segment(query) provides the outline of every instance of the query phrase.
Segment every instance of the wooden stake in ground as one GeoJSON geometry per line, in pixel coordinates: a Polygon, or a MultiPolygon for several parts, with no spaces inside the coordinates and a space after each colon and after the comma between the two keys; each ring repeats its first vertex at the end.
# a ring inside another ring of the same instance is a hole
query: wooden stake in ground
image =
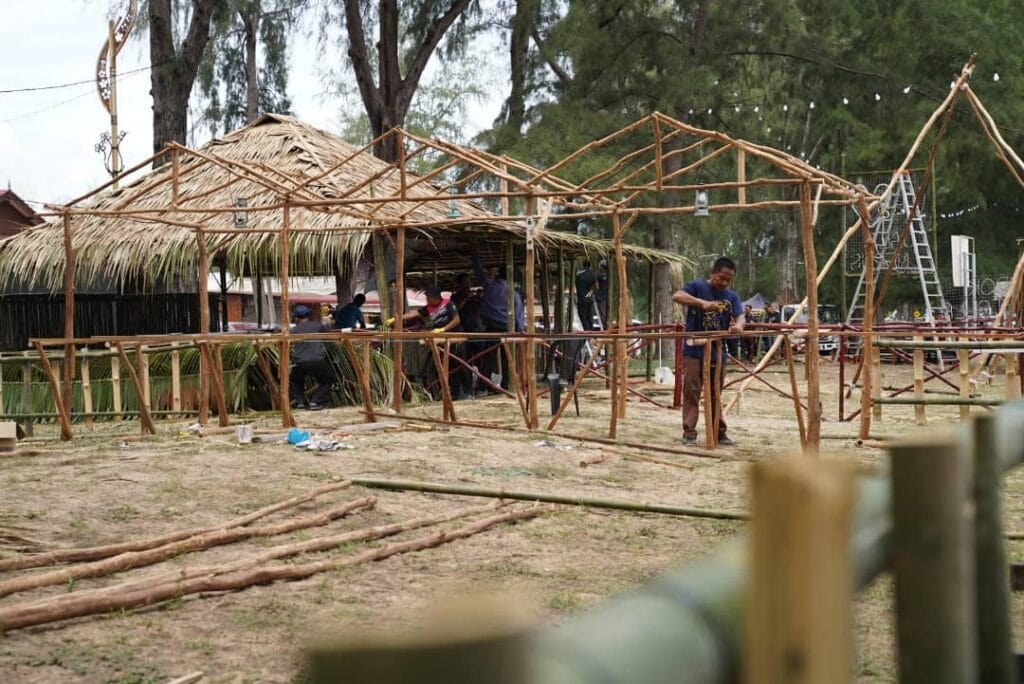
{"type": "Polygon", "coordinates": [[[807,435],[803,416],[794,363],[792,343],[790,338],[787,334],[784,338],[785,355],[789,374],[796,418],[798,426],[801,446],[802,450],[806,448],[807,442],[807,435]]]}
{"type": "MultiPolygon", "coordinates": [[[[924,349],[913,349],[913,356],[914,397],[918,399],[924,399],[924,349]]],[[[920,426],[926,424],[926,412],[925,405],[922,403],[915,406],[915,423],[920,426]]],[[[922,335],[915,335],[915,340],[922,341],[922,335]]]]}
{"type": "Polygon", "coordinates": [[[753,512],[751,525],[750,596],[747,624],[746,684],[791,684],[850,681],[852,645],[851,622],[852,586],[849,534],[853,495],[853,470],[838,462],[793,459],[771,463],[755,463],[752,470],[753,512]]]}
{"type": "MultiPolygon", "coordinates": [[[[970,388],[969,365],[969,358],[970,350],[966,348],[961,348],[957,350],[958,360],[959,386],[960,397],[963,399],[969,399],[971,393],[970,388]]],[[[959,417],[962,422],[968,420],[970,416],[970,406],[963,404],[959,410],[959,417]]],[[[960,342],[967,342],[967,337],[958,338],[960,342]]],[[[937,353],[942,354],[941,349],[937,353]]]]}
{"type": "MultiPolygon", "coordinates": [[[[74,281],[75,257],[72,245],[71,224],[71,214],[65,213],[63,217],[64,250],[65,262],[64,286],[65,306],[64,337],[69,340],[74,338],[74,310],[75,298],[74,281]]],[[[75,375],[75,344],[68,342],[64,348],[65,370],[62,396],[65,414],[70,415],[72,408],[72,392],[75,375]]]]}
{"type": "Polygon", "coordinates": [[[703,402],[703,417],[705,426],[706,440],[705,448],[713,450],[717,443],[717,437],[714,426],[714,413],[711,380],[712,376],[710,371],[714,345],[714,341],[708,340],[703,349],[702,368],[703,402]]]}
{"type": "Polygon", "coordinates": [[[60,422],[61,428],[61,439],[65,441],[72,439],[73,435],[68,414],[61,396],[61,387],[52,365],[46,356],[45,351],[41,344],[37,341],[35,345],[40,357],[42,365],[47,375],[60,422]]]}
{"type": "Polygon", "coordinates": [[[874,296],[875,285],[874,260],[876,245],[870,227],[870,213],[865,202],[857,203],[863,237],[865,266],[864,271],[865,292],[861,344],[861,373],[862,381],[860,423],[858,435],[860,439],[868,439],[871,425],[871,410],[872,380],[869,367],[873,337],[872,333],[875,315],[874,296]]]}
{"type": "Polygon", "coordinates": [[[142,385],[135,368],[128,359],[123,347],[122,343],[118,341],[115,345],[123,366],[127,369],[135,389],[138,402],[140,422],[143,434],[155,434],[156,432],[154,424],[148,408],[144,402],[142,385]]]}
{"type": "MultiPolygon", "coordinates": [[[[208,284],[208,280],[210,268],[208,248],[203,228],[196,228],[196,236],[198,251],[198,272],[197,276],[199,308],[199,329],[201,335],[206,336],[210,334],[210,318],[208,284]]],[[[213,370],[208,364],[208,359],[200,353],[199,364],[199,411],[197,420],[200,425],[204,425],[209,421],[210,376],[213,370]]],[[[286,323],[287,319],[282,319],[282,326],[286,323]]]]}
{"type": "Polygon", "coordinates": [[[814,245],[812,210],[810,184],[806,181],[800,185],[801,208],[800,212],[802,240],[806,275],[808,334],[805,350],[805,357],[807,380],[807,395],[808,415],[806,452],[815,456],[818,452],[822,410],[820,398],[818,304],[817,267],[817,258],[814,245]]]}

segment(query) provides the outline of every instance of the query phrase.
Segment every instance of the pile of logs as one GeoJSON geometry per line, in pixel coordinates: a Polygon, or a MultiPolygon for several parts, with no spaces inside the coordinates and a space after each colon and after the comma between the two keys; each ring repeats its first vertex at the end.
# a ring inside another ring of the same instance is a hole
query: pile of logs
{"type": "MultiPolygon", "coordinates": [[[[462,508],[388,524],[368,527],[270,547],[252,555],[216,565],[188,566],[140,579],[123,581],[106,587],[76,590],[38,599],[0,603],[0,632],[113,611],[143,607],[206,592],[232,591],[277,581],[302,579],[318,574],[440,545],[475,534],[501,524],[535,517],[551,509],[537,505],[501,511],[512,502],[498,501],[489,504],[462,508]],[[280,559],[330,550],[351,542],[366,542],[478,515],[486,516],[457,529],[432,532],[419,537],[368,549],[353,556],[329,557],[301,563],[273,564],[280,559]]],[[[181,531],[151,538],[101,546],[26,554],[0,559],[0,573],[39,568],[43,570],[0,578],[0,597],[54,585],[72,586],[79,579],[100,577],[161,562],[185,554],[256,537],[271,537],[299,530],[325,526],[332,521],[376,506],[376,498],[369,496],[354,499],[315,514],[258,526],[251,523],[352,485],[351,481],[335,482],[228,521],[219,526],[181,531]]]]}

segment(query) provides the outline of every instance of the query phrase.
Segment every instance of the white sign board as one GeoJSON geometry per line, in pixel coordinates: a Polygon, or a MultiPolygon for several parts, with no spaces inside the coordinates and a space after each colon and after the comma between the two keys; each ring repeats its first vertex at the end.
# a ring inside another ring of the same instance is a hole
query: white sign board
{"type": "Polygon", "coordinates": [[[952,277],[954,287],[964,287],[966,284],[966,255],[970,253],[970,237],[963,235],[951,235],[951,255],[952,277]]]}

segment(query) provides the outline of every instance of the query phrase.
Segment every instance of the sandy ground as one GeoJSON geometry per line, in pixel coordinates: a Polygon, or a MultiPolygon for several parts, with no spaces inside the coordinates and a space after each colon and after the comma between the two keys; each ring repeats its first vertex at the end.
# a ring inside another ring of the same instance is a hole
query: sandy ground
{"type": "MultiPolygon", "coordinates": [[[[137,434],[137,424],[97,424],[92,432],[79,425],[73,443],[60,444],[52,427],[43,427],[27,446],[51,451],[47,455],[0,459],[0,528],[40,541],[46,549],[96,545],[213,525],[336,479],[353,476],[402,478],[736,510],[745,509],[749,460],[782,458],[796,451],[798,438],[790,402],[755,384],[729,423],[738,447],[721,450],[722,459],[649,454],[690,464],[690,470],[628,460],[617,454],[583,469],[578,460],[602,453],[601,446],[558,436],[549,439],[566,450],[535,444],[542,436],[465,427],[354,434],[344,440],[356,449],[321,453],[301,451],[280,443],[238,446],[230,434],[199,438],[184,431],[185,423],[158,423],[159,435],[122,443],[124,436],[137,434]]],[[[553,513],[514,525],[505,525],[450,544],[295,581],[166,603],[157,607],[15,631],[0,637],[0,668],[5,682],[160,682],[198,670],[211,682],[302,682],[302,649],[312,639],[411,625],[424,608],[455,594],[509,590],[519,593],[538,619],[560,621],[710,550],[744,529],[743,523],[561,506],[553,513]]],[[[367,490],[355,486],[267,519],[284,520],[369,494],[378,498],[376,507],[322,527],[226,545],[105,578],[87,579],[1,598],[0,606],[161,573],[169,569],[237,560],[274,545],[482,503],[469,497],[367,490]]],[[[856,601],[857,680],[866,682],[895,680],[891,579],[883,576],[856,601]]],[[[624,442],[678,445],[679,413],[632,400],[618,434],[624,442]]],[[[591,436],[607,435],[608,393],[596,381],[583,389],[580,418],[568,411],[557,430],[591,436]]],[[[489,398],[457,403],[460,417],[515,425],[519,411],[510,399],[489,398]]],[[[837,372],[828,364],[823,371],[825,434],[853,436],[857,424],[837,422],[837,372]]],[[[1006,479],[1005,513],[1009,530],[1024,529],[1024,477],[1019,471],[1006,479]]],[[[299,421],[313,430],[360,422],[361,414],[351,408],[299,414],[299,421]]],[[[916,432],[911,407],[888,408],[872,432],[884,436],[916,432]]],[[[882,450],[855,447],[851,439],[827,440],[828,457],[867,463],[881,462],[882,450]]],[[[927,430],[943,429],[956,422],[957,408],[929,408],[927,430]]],[[[337,558],[387,543],[379,541],[347,545],[315,558],[337,558]]],[[[886,367],[885,386],[909,383],[908,366],[886,367]]],[[[1018,635],[1024,625],[1024,603],[1017,593],[1012,610],[1018,635]]],[[[439,404],[408,408],[409,414],[440,418],[439,404]]],[[[788,389],[788,376],[773,368],[765,377],[788,389]]],[[[1010,541],[1011,557],[1022,560],[1024,544],[1010,541]]],[[[1000,376],[984,394],[1001,396],[1000,376]]],[[[274,427],[276,418],[256,417],[257,426],[274,427]]],[[[0,573],[0,580],[38,570],[0,573]]],[[[425,535],[429,530],[402,534],[399,540],[425,535]]],[[[450,530],[466,523],[459,521],[440,526],[450,530]]]]}

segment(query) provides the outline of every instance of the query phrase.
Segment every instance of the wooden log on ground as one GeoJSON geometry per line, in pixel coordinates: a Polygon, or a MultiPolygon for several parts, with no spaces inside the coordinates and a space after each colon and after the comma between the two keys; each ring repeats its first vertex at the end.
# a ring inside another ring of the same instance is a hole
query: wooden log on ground
{"type": "Polygon", "coordinates": [[[652,457],[641,454],[632,453],[608,447],[603,447],[603,451],[619,455],[628,460],[632,460],[691,470],[695,469],[696,465],[652,457]]]}
{"type": "Polygon", "coordinates": [[[269,537],[307,528],[326,525],[332,521],[356,511],[372,507],[375,503],[374,497],[363,497],[320,513],[260,527],[240,527],[213,531],[147,550],[127,552],[112,557],[86,563],[76,564],[62,569],[0,581],[0,597],[45,586],[67,583],[78,579],[102,576],[134,568],[148,566],[184,554],[256,537],[269,537]]]}
{"type": "MultiPolygon", "coordinates": [[[[233,591],[260,584],[303,579],[320,573],[334,571],[364,563],[383,560],[398,554],[423,550],[468,537],[501,524],[532,518],[548,512],[549,508],[534,507],[496,515],[449,532],[440,532],[407,541],[390,544],[352,557],[301,564],[288,564],[257,568],[247,572],[201,577],[121,594],[111,594],[98,598],[87,596],[86,600],[66,601],[56,606],[52,604],[28,606],[11,605],[0,609],[0,630],[6,631],[83,616],[156,604],[160,602],[202,592],[233,591]]],[[[63,599],[81,598],[71,594],[63,599]]]]}
{"type": "Polygon", "coordinates": [[[0,572],[72,562],[89,561],[105,558],[128,552],[146,550],[213,531],[244,526],[275,513],[313,500],[323,495],[351,487],[351,481],[344,480],[319,487],[304,494],[281,501],[236,518],[214,527],[206,527],[176,532],[156,537],[100,546],[53,551],[16,558],[0,559],[0,572]]]}
{"type": "Polygon", "coordinates": [[[1006,402],[1002,399],[996,399],[975,397],[929,396],[919,398],[913,397],[883,397],[876,399],[875,403],[890,405],[913,405],[938,406],[942,405],[967,407],[972,406],[999,406],[1006,402]]]}
{"type": "Polygon", "coordinates": [[[579,496],[533,492],[527,492],[441,483],[365,478],[352,478],[353,484],[371,488],[405,491],[414,491],[530,501],[641,512],[658,513],[681,516],[733,520],[746,520],[749,514],[739,511],[729,510],[707,509],[579,496]]]}

